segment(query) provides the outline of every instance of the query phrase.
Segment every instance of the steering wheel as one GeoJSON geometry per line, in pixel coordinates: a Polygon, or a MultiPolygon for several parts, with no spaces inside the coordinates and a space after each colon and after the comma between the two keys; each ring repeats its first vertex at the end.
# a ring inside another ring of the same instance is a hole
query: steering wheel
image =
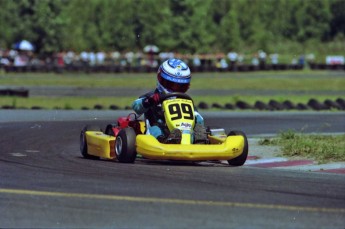
{"type": "Polygon", "coordinates": [[[162,102],[167,99],[170,98],[174,97],[179,98],[191,100],[193,99],[188,95],[184,93],[176,92],[172,92],[174,93],[165,94],[167,95],[162,95],[160,99],[160,102],[162,102]]]}

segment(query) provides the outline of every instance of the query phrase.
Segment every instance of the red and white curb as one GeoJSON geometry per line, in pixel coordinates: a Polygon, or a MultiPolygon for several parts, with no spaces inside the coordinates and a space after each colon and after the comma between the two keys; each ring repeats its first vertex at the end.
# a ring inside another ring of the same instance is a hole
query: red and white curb
{"type": "Polygon", "coordinates": [[[280,157],[266,158],[262,158],[255,156],[248,156],[247,160],[244,166],[263,168],[276,168],[290,170],[295,170],[315,172],[321,172],[330,173],[345,174],[345,162],[340,162],[324,164],[317,164],[315,161],[306,159],[299,159],[297,160],[280,157]]]}

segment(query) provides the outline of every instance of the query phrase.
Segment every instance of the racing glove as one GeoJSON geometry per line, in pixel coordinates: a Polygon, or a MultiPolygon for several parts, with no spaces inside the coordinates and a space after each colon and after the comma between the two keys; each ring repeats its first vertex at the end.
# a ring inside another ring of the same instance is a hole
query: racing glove
{"type": "Polygon", "coordinates": [[[159,93],[154,93],[154,94],[147,98],[143,101],[143,106],[146,108],[154,106],[160,103],[160,101],[161,97],[159,93]]]}

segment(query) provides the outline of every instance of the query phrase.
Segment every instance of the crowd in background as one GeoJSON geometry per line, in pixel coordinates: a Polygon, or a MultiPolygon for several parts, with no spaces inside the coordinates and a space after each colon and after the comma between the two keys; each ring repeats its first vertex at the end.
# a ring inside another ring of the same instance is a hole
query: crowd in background
{"type": "Polygon", "coordinates": [[[31,51],[15,50],[16,49],[6,50],[0,50],[0,58],[1,68],[8,72],[48,72],[53,71],[61,73],[65,71],[104,72],[149,72],[156,71],[157,67],[166,59],[175,57],[185,60],[191,68],[193,72],[216,71],[240,71],[271,70],[303,69],[306,64],[313,64],[315,57],[312,53],[306,56],[302,55],[292,59],[290,63],[280,63],[279,58],[279,54],[275,53],[268,54],[262,50],[250,55],[246,55],[232,51],[226,54],[222,53],[210,54],[184,54],[169,52],[158,52],[130,51],[120,52],[116,51],[110,52],[100,51],[96,52],[90,51],[83,51],[79,53],[72,51],[66,51],[40,56],[31,51]]]}

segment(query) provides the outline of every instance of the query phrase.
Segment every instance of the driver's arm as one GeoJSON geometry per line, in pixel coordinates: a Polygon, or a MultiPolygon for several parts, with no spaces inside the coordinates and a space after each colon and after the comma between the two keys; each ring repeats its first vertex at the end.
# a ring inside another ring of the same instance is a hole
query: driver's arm
{"type": "Polygon", "coordinates": [[[132,108],[135,112],[136,113],[139,115],[140,115],[146,112],[149,109],[146,107],[144,107],[143,103],[146,98],[138,98],[140,99],[136,99],[132,104],[132,108]]]}
{"type": "Polygon", "coordinates": [[[204,119],[203,118],[198,111],[194,110],[195,119],[196,123],[201,125],[204,126],[204,119]]]}
{"type": "Polygon", "coordinates": [[[146,112],[148,109],[149,108],[158,104],[159,104],[160,100],[160,95],[157,93],[153,93],[153,94],[143,97],[141,97],[133,102],[132,107],[133,110],[139,115],[140,115],[146,112]]]}

